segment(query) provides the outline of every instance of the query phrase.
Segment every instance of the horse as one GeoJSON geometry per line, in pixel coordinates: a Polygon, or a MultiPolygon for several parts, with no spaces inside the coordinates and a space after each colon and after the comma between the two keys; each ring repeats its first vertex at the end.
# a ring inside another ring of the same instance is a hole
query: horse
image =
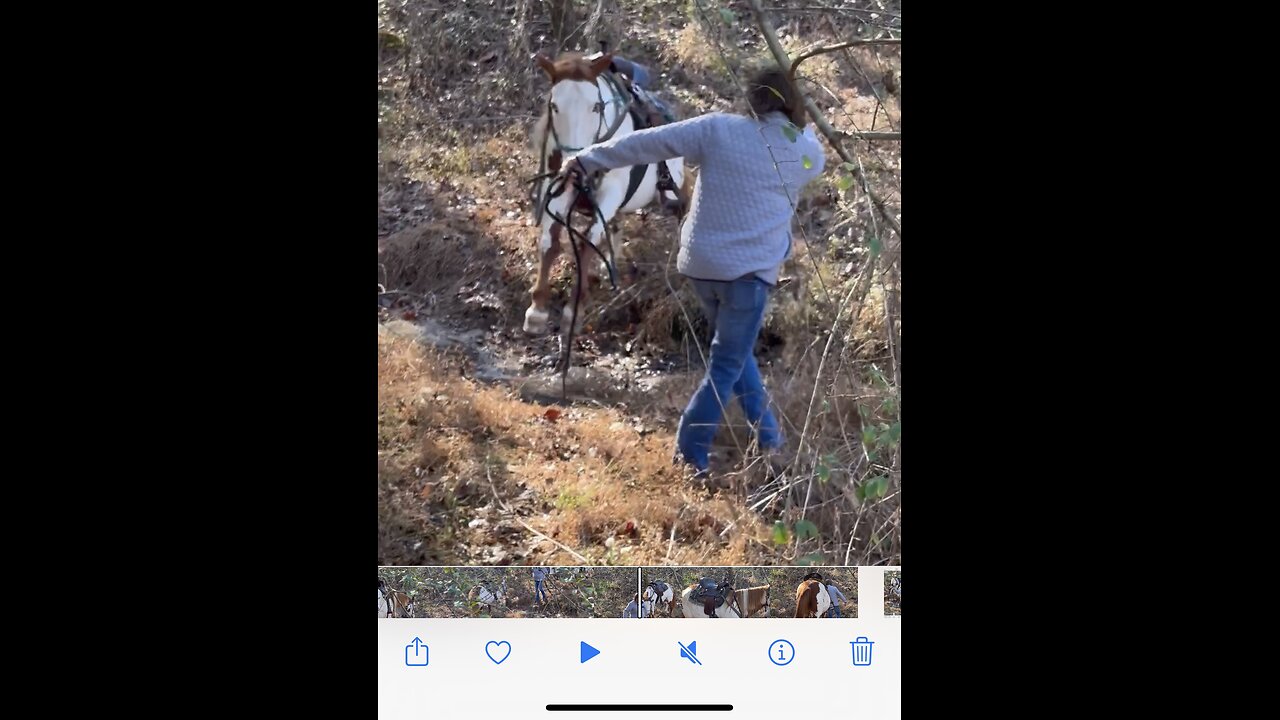
{"type": "Polygon", "coordinates": [[[407,617],[411,615],[413,607],[413,600],[406,593],[399,591],[388,591],[383,581],[379,580],[378,595],[378,613],[380,618],[401,617],[407,617]]]}
{"type": "Polygon", "coordinates": [[[821,618],[831,608],[832,602],[824,581],[817,579],[806,579],[801,582],[796,591],[796,610],[794,618],[821,618]]]}
{"type": "Polygon", "coordinates": [[[681,594],[683,617],[688,618],[714,617],[719,618],[744,618],[739,606],[737,594],[728,582],[718,585],[714,581],[704,580],[687,587],[681,594]],[[701,589],[707,591],[697,600],[693,599],[694,594],[701,589]],[[721,601],[719,605],[715,604],[717,600],[721,601]]]}
{"type": "Polygon", "coordinates": [[[500,605],[505,604],[506,590],[506,581],[504,577],[499,588],[492,591],[482,584],[478,584],[472,587],[467,595],[468,602],[471,606],[492,611],[492,606],[496,604],[500,605]]]}
{"type": "Polygon", "coordinates": [[[769,603],[769,585],[740,589],[735,592],[738,607],[745,609],[744,617],[749,617],[763,608],[767,607],[769,603]]]}
{"type": "MultiPolygon", "coordinates": [[[[541,114],[531,133],[532,140],[540,145],[541,166],[557,173],[564,162],[595,143],[630,134],[638,128],[629,93],[610,70],[612,53],[589,58],[572,52],[553,60],[540,53],[535,56],[536,63],[549,77],[552,84],[546,110],[541,114]]],[[[602,237],[617,213],[638,211],[661,197],[660,184],[672,191],[683,186],[685,175],[683,160],[678,158],[654,165],[617,168],[604,174],[592,197],[599,214],[593,217],[587,237],[592,246],[616,259],[621,253],[621,242],[610,232],[610,248],[600,248],[602,237]],[[665,166],[671,183],[659,182],[665,166]]],[[[571,184],[562,194],[550,200],[549,213],[542,212],[552,180],[542,177],[536,197],[535,215],[541,223],[538,276],[525,317],[523,328],[528,335],[542,335],[547,329],[551,267],[561,251],[560,238],[563,227],[551,214],[572,223],[572,210],[592,212],[571,184]]],[[[578,301],[578,316],[574,314],[574,301],[567,302],[562,313],[563,327],[574,328],[583,316],[589,279],[596,279],[595,262],[581,256],[573,295],[578,301]]],[[[584,255],[595,254],[584,246],[580,251],[584,255]]]]}
{"type": "Polygon", "coordinates": [[[674,596],[674,591],[668,584],[658,581],[653,581],[644,589],[643,596],[644,600],[650,603],[655,611],[659,608],[666,608],[668,616],[674,616],[676,602],[674,596]]]}

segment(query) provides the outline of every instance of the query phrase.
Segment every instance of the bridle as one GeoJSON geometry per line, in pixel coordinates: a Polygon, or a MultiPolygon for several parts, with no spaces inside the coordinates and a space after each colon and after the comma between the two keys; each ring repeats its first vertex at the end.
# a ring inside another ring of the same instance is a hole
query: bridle
{"type": "MultiPolygon", "coordinates": [[[[602,75],[614,93],[607,105],[623,104],[627,106],[618,112],[607,131],[604,131],[604,109],[606,105],[598,78],[593,84],[596,90],[598,102],[591,109],[597,114],[598,123],[592,144],[606,142],[615,134],[630,111],[633,101],[626,100],[616,81],[608,75],[602,75]]],[[[557,152],[581,152],[586,147],[575,147],[563,145],[555,129],[554,114],[560,110],[551,98],[553,93],[549,93],[547,102],[548,116],[548,135],[554,138],[557,152]]],[[[544,156],[546,138],[544,136],[544,156]]]]}
{"type": "MultiPolygon", "coordinates": [[[[632,112],[635,101],[626,99],[625,92],[610,74],[601,75],[614,93],[606,103],[598,76],[593,84],[597,93],[597,100],[592,109],[598,115],[597,127],[592,144],[605,142],[613,137],[620,128],[623,122],[632,112]],[[606,131],[604,124],[604,110],[607,105],[622,104],[626,106],[619,110],[606,131]]],[[[565,145],[561,140],[555,127],[555,114],[560,110],[552,99],[555,85],[548,94],[546,106],[547,128],[541,145],[539,173],[530,181],[535,185],[549,177],[555,176],[557,171],[547,171],[547,145],[549,140],[554,140],[554,151],[562,157],[567,153],[578,153],[586,148],[565,145]]],[[[534,201],[535,222],[540,225],[545,203],[534,201]]]]}

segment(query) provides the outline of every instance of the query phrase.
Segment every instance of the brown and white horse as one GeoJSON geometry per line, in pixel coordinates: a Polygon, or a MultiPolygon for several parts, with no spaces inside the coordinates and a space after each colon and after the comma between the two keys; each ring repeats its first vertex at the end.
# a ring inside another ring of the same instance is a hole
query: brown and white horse
{"type": "Polygon", "coordinates": [[[725,618],[744,618],[738,603],[738,594],[730,588],[725,598],[725,602],[713,611],[713,615],[708,615],[704,605],[691,600],[692,593],[699,587],[697,583],[687,587],[681,594],[681,603],[684,618],[704,618],[708,617],[725,618]]]}
{"type": "Polygon", "coordinates": [[[483,585],[479,584],[471,588],[467,596],[468,602],[472,607],[491,611],[493,605],[505,605],[506,583],[505,577],[497,590],[491,590],[483,585]]]}
{"type": "Polygon", "coordinates": [[[660,608],[665,609],[669,617],[674,617],[676,604],[673,587],[665,583],[655,581],[646,586],[643,592],[643,600],[649,604],[655,612],[660,608]]]}
{"type": "Polygon", "coordinates": [[[745,610],[743,617],[750,617],[763,608],[767,607],[769,602],[769,585],[760,586],[741,589],[736,591],[738,607],[745,610]]]}
{"type": "Polygon", "coordinates": [[[824,580],[806,579],[798,587],[796,593],[796,618],[820,618],[830,609],[832,602],[824,580]]]}
{"type": "Polygon", "coordinates": [[[402,617],[410,617],[413,606],[413,601],[405,592],[388,590],[380,579],[378,590],[378,614],[379,618],[402,617]]]}
{"type": "MultiPolygon", "coordinates": [[[[533,128],[532,139],[538,146],[543,166],[556,172],[566,161],[597,142],[629,135],[637,129],[630,111],[630,95],[608,72],[613,55],[607,53],[593,59],[571,52],[553,60],[539,53],[535,60],[552,82],[547,108],[533,128]]],[[[551,292],[550,269],[561,251],[560,242],[563,226],[551,217],[552,213],[571,223],[571,209],[580,206],[575,187],[568,186],[563,193],[549,202],[550,213],[541,213],[552,180],[543,179],[535,200],[541,224],[538,277],[524,321],[524,332],[535,335],[546,333],[551,292]]],[[[604,174],[592,197],[600,215],[594,216],[586,239],[607,256],[621,257],[621,242],[611,234],[611,248],[599,247],[607,226],[619,212],[637,211],[659,198],[657,165],[648,165],[636,187],[631,188],[631,167],[618,168],[604,174]]],[[[585,314],[589,277],[594,277],[599,257],[590,248],[582,247],[575,292],[579,295],[578,322],[585,314]]],[[[685,173],[682,158],[665,161],[676,188],[683,187],[685,173]]],[[[575,321],[572,297],[562,312],[563,326],[567,328],[575,321]]]]}

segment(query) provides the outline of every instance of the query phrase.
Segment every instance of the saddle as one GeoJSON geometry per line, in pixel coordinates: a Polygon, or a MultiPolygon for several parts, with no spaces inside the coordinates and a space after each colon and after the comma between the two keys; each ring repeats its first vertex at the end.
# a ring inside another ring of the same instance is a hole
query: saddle
{"type": "MultiPolygon", "coordinates": [[[[627,72],[634,65],[628,61],[617,62],[611,64],[610,70],[615,83],[625,89],[633,99],[630,110],[636,131],[675,122],[675,118],[670,111],[627,72]]],[[[665,161],[657,163],[658,180],[656,186],[662,208],[682,218],[689,202],[684,197],[680,188],[676,186],[665,161]],[[671,193],[674,200],[661,193],[665,191],[671,193]]],[[[627,200],[631,197],[643,176],[645,166],[638,166],[633,172],[626,196],[627,200]]]]}
{"type": "Polygon", "coordinates": [[[724,605],[732,591],[732,587],[727,583],[719,583],[709,578],[701,578],[690,597],[690,600],[703,606],[704,612],[708,617],[715,617],[715,610],[724,605]]]}

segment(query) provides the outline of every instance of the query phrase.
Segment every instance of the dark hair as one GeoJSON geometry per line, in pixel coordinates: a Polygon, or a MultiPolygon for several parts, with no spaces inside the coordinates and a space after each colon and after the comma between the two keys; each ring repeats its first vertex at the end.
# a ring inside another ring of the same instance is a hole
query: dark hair
{"type": "Polygon", "coordinates": [[[803,103],[794,87],[788,78],[787,73],[775,65],[766,65],[757,69],[749,75],[747,81],[748,101],[751,108],[757,115],[762,116],[771,112],[781,112],[789,116],[796,125],[803,125],[803,103]]]}

